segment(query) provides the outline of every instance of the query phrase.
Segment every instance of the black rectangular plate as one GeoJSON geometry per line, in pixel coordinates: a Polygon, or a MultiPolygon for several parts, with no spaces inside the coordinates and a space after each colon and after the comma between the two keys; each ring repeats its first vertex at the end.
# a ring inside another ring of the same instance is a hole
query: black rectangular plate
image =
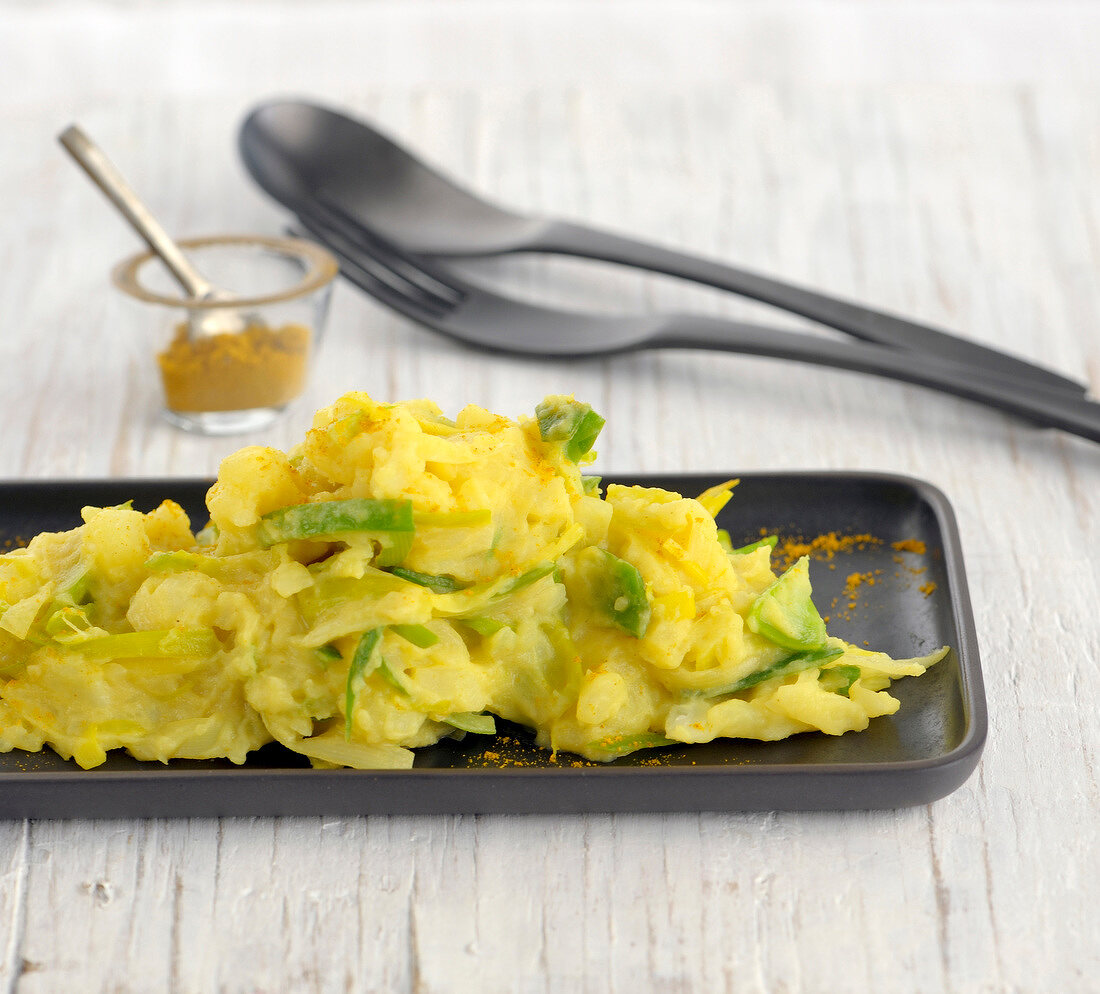
{"type": "MultiPolygon", "coordinates": [[[[899,680],[890,691],[902,702],[897,715],[873,719],[867,731],[835,737],[811,732],[773,743],[732,740],[643,752],[605,765],[539,750],[522,728],[504,728],[495,739],[473,736],[418,750],[415,767],[406,771],[316,771],[281,746],[264,747],[240,767],[221,761],[140,762],[117,752],[96,770],[85,771],[49,752],[0,754],[0,818],[259,816],[336,814],[537,813],[871,809],[927,803],[956,790],[974,770],[985,741],[987,719],[977,642],[954,515],[943,493],[918,479],[882,474],[824,472],[742,474],[734,496],[718,519],[739,545],[767,532],[804,540],[828,533],[874,537],[810,564],[816,599],[833,635],[905,658],[949,644],[951,653],[920,678],[899,680]],[[924,555],[897,549],[895,543],[924,543],[924,555]],[[848,583],[853,573],[876,582],[848,583]]],[[[82,505],[110,506],[132,499],[136,508],[148,511],[166,497],[181,503],[197,528],[206,522],[204,500],[208,479],[0,482],[0,549],[44,532],[77,526],[82,505]]],[[[651,476],[605,481],[657,486],[691,496],[737,473],[651,476]]]]}

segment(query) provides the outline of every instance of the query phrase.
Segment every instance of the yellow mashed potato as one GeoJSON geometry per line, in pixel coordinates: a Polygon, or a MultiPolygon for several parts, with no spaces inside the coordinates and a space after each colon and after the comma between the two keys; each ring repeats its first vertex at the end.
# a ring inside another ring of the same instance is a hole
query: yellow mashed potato
{"type": "Polygon", "coordinates": [[[812,600],[805,560],[776,577],[769,543],[735,551],[713,522],[733,482],[693,499],[653,488],[608,486],[581,474],[603,420],[571,397],[547,397],[533,417],[515,422],[470,405],[450,421],[428,400],[385,405],[353,392],[317,414],[311,432],[288,454],[269,448],[247,447],[226,458],[207,499],[210,523],[196,536],[182,508],[168,500],[149,514],[126,507],[84,508],[82,527],[43,535],[0,559],[0,750],[50,748],[90,769],[119,747],[144,760],[224,757],[241,764],[249,752],[275,740],[322,766],[410,767],[414,749],[449,735],[492,734],[495,716],[531,727],[541,745],[602,761],[667,742],[698,743],[725,736],[772,740],[815,729],[832,735],[857,730],[899,706],[886,689],[894,677],[917,675],[947,652],[901,661],[830,638],[812,600]]]}

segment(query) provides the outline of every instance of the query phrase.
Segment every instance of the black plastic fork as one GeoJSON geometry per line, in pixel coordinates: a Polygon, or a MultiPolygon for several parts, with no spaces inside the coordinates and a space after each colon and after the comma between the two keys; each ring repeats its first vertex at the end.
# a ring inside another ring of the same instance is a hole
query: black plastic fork
{"type": "Polygon", "coordinates": [[[413,321],[457,341],[497,353],[547,358],[579,358],[658,348],[719,350],[806,362],[893,378],[959,396],[1024,418],[1039,426],[1056,428],[1100,442],[1100,404],[1062,390],[1030,384],[966,364],[886,346],[835,339],[702,315],[669,313],[614,316],[568,311],[524,302],[472,283],[436,258],[428,259],[404,251],[321,197],[298,209],[299,224],[338,256],[343,275],[362,290],[413,321]]]}

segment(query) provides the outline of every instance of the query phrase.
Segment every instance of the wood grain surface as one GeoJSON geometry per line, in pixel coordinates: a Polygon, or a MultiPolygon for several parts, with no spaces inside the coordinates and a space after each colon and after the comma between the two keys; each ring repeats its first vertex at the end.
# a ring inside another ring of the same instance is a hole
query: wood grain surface
{"type": "MultiPolygon", "coordinates": [[[[941,325],[1100,385],[1100,6],[1091,3],[717,2],[276,2],[0,2],[0,413],[0,478],[201,476],[242,443],[292,445],[317,407],[354,388],[388,400],[430,395],[449,413],[470,401],[516,416],[550,392],[576,392],[608,417],[598,465],[608,472],[865,468],[922,477],[945,491],[959,518],[986,682],[991,732],[980,768],[958,792],[929,806],[876,812],[0,822],[0,987],[10,992],[601,992],[1096,991],[1100,974],[1100,583],[1100,447],[930,391],[855,374],[748,357],[678,352],[582,362],[527,362],[467,352],[391,314],[344,284],[336,289],[328,334],[306,399],[269,431],[232,440],[186,436],[161,421],[147,316],[126,307],[108,285],[108,268],[136,243],[54,142],[63,126],[79,120],[176,233],[279,232],[284,216],[252,186],[235,154],[235,129],[250,106],[273,95],[302,94],[368,116],[470,185],[518,207],[579,218],[700,252],[941,325]]],[[[476,272],[537,299],[610,311],[685,309],[803,325],[790,317],[670,280],[558,259],[479,262],[476,272]]]]}

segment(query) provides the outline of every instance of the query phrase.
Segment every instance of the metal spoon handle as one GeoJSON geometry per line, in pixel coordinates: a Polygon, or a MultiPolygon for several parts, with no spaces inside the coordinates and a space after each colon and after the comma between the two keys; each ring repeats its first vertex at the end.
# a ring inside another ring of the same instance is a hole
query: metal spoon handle
{"type": "Polygon", "coordinates": [[[98,146],[77,125],[71,125],[58,136],[59,142],[72,156],[167,267],[190,297],[201,298],[210,296],[214,288],[196,269],[98,146]]]}

